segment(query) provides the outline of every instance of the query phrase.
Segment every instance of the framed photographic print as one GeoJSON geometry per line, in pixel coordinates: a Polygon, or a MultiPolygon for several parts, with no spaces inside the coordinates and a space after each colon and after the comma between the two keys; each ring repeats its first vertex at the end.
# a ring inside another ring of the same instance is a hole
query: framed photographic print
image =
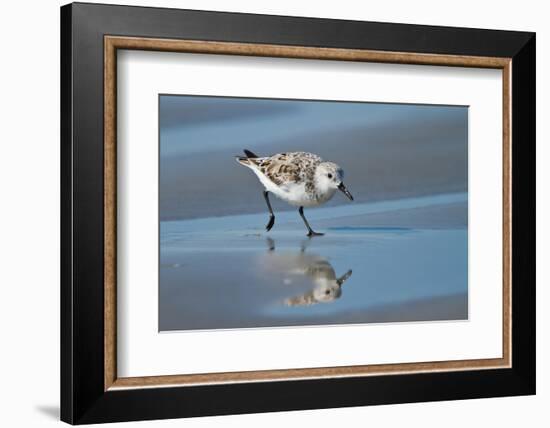
{"type": "Polygon", "coordinates": [[[61,420],[74,424],[535,394],[535,37],[533,33],[75,3],[61,8],[61,145],[62,165],[61,420]]]}

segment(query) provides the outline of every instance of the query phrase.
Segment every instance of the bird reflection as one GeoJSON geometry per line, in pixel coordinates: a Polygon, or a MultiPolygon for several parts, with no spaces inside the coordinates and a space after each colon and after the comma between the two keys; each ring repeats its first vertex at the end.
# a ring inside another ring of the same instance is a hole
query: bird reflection
{"type": "Polygon", "coordinates": [[[288,306],[307,306],[322,303],[328,303],[333,302],[342,296],[342,285],[349,279],[352,274],[351,269],[338,278],[334,269],[327,259],[319,255],[311,253],[306,253],[307,245],[307,241],[302,243],[300,252],[284,252],[280,253],[275,251],[275,243],[273,239],[268,238],[267,242],[269,250],[267,255],[264,260],[265,267],[269,272],[283,274],[283,284],[289,285],[298,280],[306,280],[308,286],[311,286],[310,290],[302,294],[285,299],[284,303],[288,306]]]}

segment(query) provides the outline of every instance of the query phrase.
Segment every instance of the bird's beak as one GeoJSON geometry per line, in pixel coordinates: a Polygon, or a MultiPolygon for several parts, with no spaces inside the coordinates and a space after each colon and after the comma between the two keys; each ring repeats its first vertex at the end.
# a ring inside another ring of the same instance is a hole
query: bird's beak
{"type": "Polygon", "coordinates": [[[337,284],[340,286],[342,286],[345,281],[352,275],[352,270],[350,269],[343,275],[339,278],[337,280],[337,284]]]}
{"type": "Polygon", "coordinates": [[[342,181],[338,186],[338,189],[344,193],[349,199],[353,201],[354,199],[352,195],[348,190],[343,183],[342,181]]]}

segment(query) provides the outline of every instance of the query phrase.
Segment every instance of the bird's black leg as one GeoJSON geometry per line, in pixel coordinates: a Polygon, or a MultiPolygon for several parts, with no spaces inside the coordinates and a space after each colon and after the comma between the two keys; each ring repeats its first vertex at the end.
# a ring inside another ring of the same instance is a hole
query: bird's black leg
{"type": "Polygon", "coordinates": [[[263,191],[263,195],[267,204],[269,210],[270,216],[269,222],[266,226],[266,231],[270,231],[273,226],[275,222],[275,216],[272,209],[269,198],[268,191],[263,191]]]}
{"type": "Polygon", "coordinates": [[[308,230],[308,232],[307,236],[311,237],[314,236],[321,236],[325,234],[313,231],[304,215],[303,208],[303,206],[300,206],[299,209],[299,213],[303,220],[308,230]]]}

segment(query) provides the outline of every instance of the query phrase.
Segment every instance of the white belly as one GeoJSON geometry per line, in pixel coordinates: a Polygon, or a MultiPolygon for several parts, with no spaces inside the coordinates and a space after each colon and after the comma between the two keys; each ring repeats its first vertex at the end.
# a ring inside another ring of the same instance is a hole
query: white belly
{"type": "Polygon", "coordinates": [[[253,169],[266,190],[272,193],[279,198],[290,204],[295,206],[312,207],[317,206],[326,202],[331,199],[335,192],[336,191],[332,189],[322,195],[317,195],[306,192],[306,188],[305,183],[290,183],[286,185],[278,186],[268,179],[265,176],[255,169],[253,169]]]}

